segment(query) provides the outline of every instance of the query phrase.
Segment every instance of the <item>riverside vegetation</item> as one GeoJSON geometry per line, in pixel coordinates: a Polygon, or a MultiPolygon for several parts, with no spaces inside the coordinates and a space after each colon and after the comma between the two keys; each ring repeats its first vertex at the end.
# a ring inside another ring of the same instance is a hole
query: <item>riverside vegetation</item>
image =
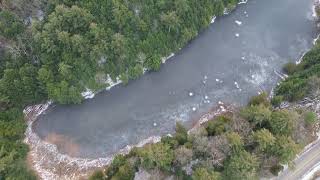
{"type": "MultiPolygon", "coordinates": [[[[35,175],[27,168],[26,159],[28,148],[22,141],[26,127],[22,111],[25,106],[51,99],[60,104],[79,103],[84,99],[80,93],[88,88],[97,90],[105,87],[109,75],[114,81],[118,76],[125,83],[142,75],[143,69],[158,70],[161,64],[161,58],[177,50],[197,35],[197,33],[208,26],[213,16],[222,15],[225,9],[230,10],[236,6],[238,0],[132,0],[128,1],[120,0],[103,1],[99,0],[82,0],[78,1],[66,0],[35,1],[23,0],[1,0],[0,5],[0,162],[0,179],[36,179],[35,175]],[[40,21],[30,22],[29,17],[37,17],[39,8],[44,10],[44,14],[39,17],[40,21]]],[[[133,179],[136,172],[143,171],[162,177],[173,175],[178,178],[195,179],[254,179],[261,175],[269,174],[269,170],[275,174],[282,168],[278,165],[289,163],[305,144],[312,140],[311,134],[316,120],[314,113],[303,110],[280,110],[272,107],[264,94],[252,100],[249,106],[235,112],[224,114],[207,123],[195,133],[188,135],[186,130],[178,123],[175,137],[164,137],[161,142],[132,150],[129,155],[116,157],[111,165],[104,170],[96,172],[90,179],[133,179]]],[[[319,73],[320,56],[319,47],[317,44],[305,57],[301,65],[288,65],[286,70],[291,76],[275,90],[277,95],[271,102],[276,107],[283,99],[293,101],[308,96],[317,96],[319,91],[319,73]]]]}
{"type": "Polygon", "coordinates": [[[0,179],[36,179],[35,175],[27,168],[26,159],[28,148],[22,141],[26,126],[23,115],[22,109],[28,105],[42,102],[50,99],[60,104],[79,103],[84,99],[80,93],[88,88],[98,90],[107,86],[106,82],[109,77],[115,80],[119,77],[125,84],[131,79],[135,79],[142,75],[145,68],[152,71],[159,70],[162,58],[182,47],[202,30],[209,25],[213,16],[221,16],[225,10],[229,11],[236,7],[238,0],[121,0],[102,1],[98,0],[81,0],[77,1],[69,0],[0,0],[0,179]]]}
{"type": "Polygon", "coordinates": [[[91,180],[115,179],[127,180],[149,177],[158,177],[155,179],[165,179],[170,177],[174,179],[207,180],[259,179],[259,177],[270,177],[279,173],[282,169],[284,164],[291,164],[298,153],[302,150],[304,146],[310,143],[315,139],[314,135],[316,130],[315,126],[318,122],[316,114],[303,108],[291,110],[287,109],[281,109],[272,105],[265,92],[259,96],[253,97],[247,106],[233,112],[228,112],[220,115],[209,121],[199,128],[189,133],[181,124],[177,123],[176,129],[176,133],[173,137],[169,136],[163,137],[159,143],[153,144],[149,144],[141,148],[135,148],[127,155],[118,155],[109,166],[102,170],[97,171],[91,176],[91,180]]]}

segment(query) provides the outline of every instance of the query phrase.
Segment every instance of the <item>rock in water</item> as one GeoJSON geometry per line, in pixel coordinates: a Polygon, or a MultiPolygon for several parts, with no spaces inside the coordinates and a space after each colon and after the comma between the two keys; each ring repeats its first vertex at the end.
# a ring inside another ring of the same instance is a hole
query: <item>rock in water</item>
{"type": "Polygon", "coordinates": [[[236,19],[235,23],[240,26],[242,25],[242,22],[237,20],[236,19]]]}

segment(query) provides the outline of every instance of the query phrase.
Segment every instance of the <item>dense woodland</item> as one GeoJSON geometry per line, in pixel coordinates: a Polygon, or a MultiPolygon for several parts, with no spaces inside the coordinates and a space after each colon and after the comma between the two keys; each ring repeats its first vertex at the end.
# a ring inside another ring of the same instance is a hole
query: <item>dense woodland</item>
{"type": "Polygon", "coordinates": [[[87,89],[98,90],[106,86],[109,79],[115,80],[119,78],[126,84],[131,79],[135,79],[143,74],[144,68],[154,72],[159,69],[162,63],[162,58],[181,48],[201,31],[209,25],[213,16],[220,16],[226,11],[233,9],[239,0],[138,0],[112,0],[108,1],[94,0],[82,0],[78,1],[62,0],[52,0],[42,4],[42,8],[46,13],[37,18],[21,18],[18,13],[9,9],[3,8],[0,15],[0,31],[3,41],[9,42],[11,48],[4,52],[1,69],[2,81],[0,90],[2,95],[11,103],[20,104],[32,103],[44,99],[51,99],[61,104],[80,103],[82,99],[81,93],[87,89]],[[11,90],[19,88],[19,92],[11,90]],[[17,83],[8,83],[13,81],[17,83]]]}
{"type": "Polygon", "coordinates": [[[106,87],[109,78],[116,80],[118,76],[126,85],[130,79],[135,79],[142,75],[144,70],[157,71],[161,65],[161,58],[181,48],[201,31],[209,25],[213,16],[220,16],[226,11],[232,10],[239,0],[121,0],[0,0],[0,179],[36,179],[26,166],[26,156],[29,148],[22,142],[25,125],[22,110],[25,106],[50,99],[58,103],[66,104],[71,103],[80,103],[83,99],[80,93],[87,89],[98,90],[106,87]]]}
{"type": "MultiPolygon", "coordinates": [[[[27,168],[26,159],[28,148],[22,141],[26,127],[23,116],[22,109],[28,105],[51,99],[60,104],[79,103],[83,100],[81,93],[87,89],[97,90],[107,87],[108,79],[120,79],[125,83],[142,75],[144,70],[156,71],[161,67],[162,59],[185,45],[210,24],[211,19],[235,8],[239,0],[0,0],[0,179],[36,179],[35,175],[27,168]]],[[[281,164],[290,162],[294,156],[312,137],[306,136],[297,136],[297,126],[304,130],[311,130],[316,118],[313,113],[302,110],[297,111],[275,110],[263,95],[250,102],[249,106],[237,112],[222,115],[207,124],[196,133],[188,135],[182,125],[177,125],[177,134],[173,137],[165,137],[160,143],[133,150],[129,155],[116,157],[112,164],[106,170],[95,173],[92,179],[132,179],[135,173],[142,169],[154,174],[168,176],[173,174],[177,177],[189,179],[213,179],[256,178],[262,174],[279,171],[281,164]],[[189,166],[189,170],[183,169],[193,161],[194,166],[189,166]]],[[[317,46],[304,57],[303,63],[299,65],[288,64],[285,69],[291,76],[278,87],[276,97],[271,101],[275,107],[283,100],[296,100],[319,93],[319,76],[320,48],[317,46]]]]}

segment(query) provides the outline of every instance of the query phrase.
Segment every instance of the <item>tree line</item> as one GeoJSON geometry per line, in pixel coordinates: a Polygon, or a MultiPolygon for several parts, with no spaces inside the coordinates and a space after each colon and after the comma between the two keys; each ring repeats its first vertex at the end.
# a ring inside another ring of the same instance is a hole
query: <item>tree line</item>
{"type": "Polygon", "coordinates": [[[313,98],[319,97],[320,93],[320,47],[318,41],[315,46],[308,52],[304,55],[300,64],[293,63],[289,63],[284,66],[284,71],[290,76],[286,80],[279,85],[275,91],[279,99],[285,99],[283,100],[293,101],[300,100],[306,96],[313,98]]]}
{"type": "Polygon", "coordinates": [[[9,98],[18,98],[16,102],[25,101],[30,102],[45,98],[51,99],[61,104],[80,103],[82,99],[81,92],[87,88],[95,90],[108,86],[107,81],[109,77],[115,81],[118,77],[125,83],[142,75],[144,70],[156,71],[160,68],[163,58],[183,47],[188,42],[196,36],[198,32],[209,26],[212,17],[222,15],[224,11],[233,9],[239,0],[149,0],[137,1],[113,0],[109,1],[91,0],[72,1],[66,0],[49,1],[44,5],[45,13],[39,22],[33,18],[31,27],[26,29],[25,24],[21,18],[12,11],[4,9],[1,13],[0,34],[8,41],[15,42],[13,48],[2,63],[5,69],[2,73],[3,81],[11,82],[16,80],[16,84],[5,83],[2,87],[2,94],[9,98]],[[21,89],[19,96],[13,95],[11,89],[21,89]],[[27,85],[33,87],[25,87],[27,85]]]}

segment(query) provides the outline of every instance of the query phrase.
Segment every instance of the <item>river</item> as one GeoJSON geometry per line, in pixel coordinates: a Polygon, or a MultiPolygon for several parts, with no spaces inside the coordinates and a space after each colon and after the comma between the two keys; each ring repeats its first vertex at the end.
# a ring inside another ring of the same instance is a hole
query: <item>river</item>
{"type": "Polygon", "coordinates": [[[34,131],[43,139],[57,144],[60,152],[76,157],[90,158],[105,157],[113,154],[127,145],[136,143],[151,136],[172,133],[174,129],[175,121],[179,120],[190,126],[202,114],[206,112],[220,101],[236,105],[245,104],[250,96],[255,95],[261,90],[270,92],[280,79],[276,72],[280,72],[283,65],[289,61],[294,61],[300,58],[306,51],[312,47],[313,40],[316,36],[316,28],[312,15],[312,0],[249,0],[248,4],[243,4],[230,14],[216,19],[217,21],[195,39],[162,66],[160,71],[147,73],[138,80],[130,82],[127,86],[119,85],[114,87],[107,91],[97,94],[95,98],[86,100],[81,105],[52,105],[33,125],[34,131]]]}

